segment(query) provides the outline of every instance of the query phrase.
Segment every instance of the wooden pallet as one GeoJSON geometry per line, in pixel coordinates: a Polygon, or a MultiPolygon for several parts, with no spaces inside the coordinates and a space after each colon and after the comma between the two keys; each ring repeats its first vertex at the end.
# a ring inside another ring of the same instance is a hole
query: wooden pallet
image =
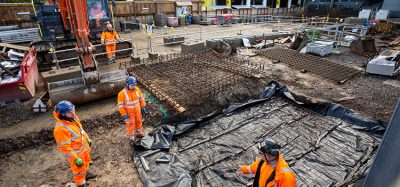
{"type": "Polygon", "coordinates": [[[400,44],[400,37],[397,37],[397,38],[393,40],[393,41],[389,43],[389,46],[393,46],[398,45],[400,44]]]}

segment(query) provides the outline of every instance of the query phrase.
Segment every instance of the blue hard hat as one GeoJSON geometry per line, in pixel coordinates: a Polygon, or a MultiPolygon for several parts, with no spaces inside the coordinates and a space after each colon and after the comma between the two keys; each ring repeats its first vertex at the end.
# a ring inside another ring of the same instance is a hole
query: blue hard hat
{"type": "Polygon", "coordinates": [[[60,101],[55,107],[55,111],[63,115],[74,110],[75,108],[75,107],[70,101],[64,100],[62,101],[60,101]]]}
{"type": "Polygon", "coordinates": [[[132,76],[129,76],[126,81],[127,83],[127,85],[136,84],[137,84],[136,78],[132,76]]]}

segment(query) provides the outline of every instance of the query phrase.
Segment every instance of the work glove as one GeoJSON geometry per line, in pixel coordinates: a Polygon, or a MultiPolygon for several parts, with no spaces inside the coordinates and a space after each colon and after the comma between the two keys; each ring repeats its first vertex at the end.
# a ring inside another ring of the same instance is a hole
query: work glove
{"type": "Polygon", "coordinates": [[[92,142],[90,138],[87,139],[87,140],[90,147],[92,146],[92,142]]]}
{"type": "Polygon", "coordinates": [[[121,119],[125,120],[129,118],[129,116],[127,114],[121,117],[123,118],[121,119]]]}
{"type": "Polygon", "coordinates": [[[122,118],[125,122],[126,124],[130,124],[131,123],[129,119],[129,117],[126,113],[126,115],[122,116],[122,118]]]}
{"type": "Polygon", "coordinates": [[[142,113],[146,113],[147,109],[146,111],[146,108],[142,107],[144,108],[141,108],[142,113]]]}
{"type": "Polygon", "coordinates": [[[82,167],[83,166],[83,162],[81,158],[78,158],[74,160],[74,162],[78,167],[82,167]]]}

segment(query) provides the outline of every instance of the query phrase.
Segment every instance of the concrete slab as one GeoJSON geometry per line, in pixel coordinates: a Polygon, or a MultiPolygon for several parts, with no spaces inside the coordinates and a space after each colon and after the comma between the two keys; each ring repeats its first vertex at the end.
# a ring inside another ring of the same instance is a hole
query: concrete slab
{"type": "Polygon", "coordinates": [[[164,45],[175,45],[184,43],[185,39],[185,37],[175,36],[168,36],[163,38],[164,41],[164,45]]]}
{"type": "Polygon", "coordinates": [[[200,25],[211,25],[212,24],[211,20],[202,20],[201,22],[200,20],[200,25]]]}
{"type": "Polygon", "coordinates": [[[140,62],[140,57],[131,57],[132,62],[136,64],[139,64],[140,62]]]}
{"type": "Polygon", "coordinates": [[[157,59],[158,57],[158,53],[150,52],[148,53],[149,59],[157,59]]]}
{"type": "Polygon", "coordinates": [[[182,53],[186,53],[197,52],[198,51],[207,49],[207,47],[204,42],[197,42],[195,43],[185,43],[181,44],[181,51],[182,53]]]}
{"type": "MultiPolygon", "coordinates": [[[[250,43],[254,43],[257,40],[272,40],[284,37],[290,37],[294,34],[279,33],[277,32],[268,32],[270,33],[266,33],[257,35],[240,35],[232,37],[227,37],[223,39],[222,40],[226,43],[227,43],[232,47],[232,51],[235,52],[236,52],[238,47],[244,47],[242,40],[242,38],[246,38],[249,39],[250,43]]],[[[218,40],[209,40],[206,42],[208,47],[213,48],[215,47],[220,39],[216,39],[218,40]]]]}

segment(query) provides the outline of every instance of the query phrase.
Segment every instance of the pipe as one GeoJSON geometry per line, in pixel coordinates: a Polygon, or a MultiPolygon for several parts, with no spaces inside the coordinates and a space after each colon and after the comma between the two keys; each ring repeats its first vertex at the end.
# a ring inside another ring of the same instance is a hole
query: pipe
{"type": "Polygon", "coordinates": [[[140,160],[142,165],[143,165],[145,171],[147,172],[151,171],[149,167],[147,162],[143,156],[140,156],[140,160]]]}

